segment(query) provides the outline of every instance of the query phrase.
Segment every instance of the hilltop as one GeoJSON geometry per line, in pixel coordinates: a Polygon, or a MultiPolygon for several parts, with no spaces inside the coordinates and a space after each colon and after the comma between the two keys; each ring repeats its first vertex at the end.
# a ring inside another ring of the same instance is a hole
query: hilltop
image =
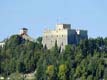
{"type": "MultiPolygon", "coordinates": [[[[78,79],[85,80],[92,80],[107,79],[107,42],[107,38],[103,39],[104,38],[88,39],[84,40],[80,42],[77,46],[73,45],[66,45],[65,50],[61,52],[56,43],[54,47],[51,47],[53,48],[49,50],[48,51],[46,47],[43,48],[42,43],[42,39],[41,37],[37,38],[36,42],[34,42],[27,40],[23,39],[20,35],[13,35],[8,39],[6,40],[5,45],[3,48],[1,46],[0,51],[0,75],[3,76],[7,77],[13,74],[13,73],[28,74],[33,73],[36,71],[35,75],[35,79],[38,80],[74,80],[78,79]]],[[[16,80],[18,76],[16,74],[16,80]]]]}
{"type": "Polygon", "coordinates": [[[0,70],[0,74],[4,75],[7,76],[5,75],[10,75],[10,74],[15,72],[24,73],[22,74],[27,73],[34,72],[37,66],[36,61],[37,63],[40,54],[39,54],[42,47],[41,42],[40,44],[38,40],[38,44],[37,42],[33,42],[28,40],[23,39],[23,37],[19,35],[14,35],[12,36],[8,39],[5,41],[5,46],[2,48],[0,48],[0,66],[1,64],[0,70]]]}

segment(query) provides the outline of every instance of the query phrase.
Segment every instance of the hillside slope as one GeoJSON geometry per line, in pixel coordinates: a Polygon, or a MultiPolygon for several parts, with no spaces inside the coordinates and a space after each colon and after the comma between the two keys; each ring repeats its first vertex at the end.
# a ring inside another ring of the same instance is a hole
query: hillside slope
{"type": "Polygon", "coordinates": [[[26,74],[33,73],[36,69],[35,79],[38,80],[74,80],[78,79],[83,80],[95,80],[104,79],[106,80],[107,76],[106,78],[107,72],[106,73],[107,65],[107,38],[103,39],[103,38],[90,39],[82,41],[77,46],[73,45],[67,45],[64,51],[62,52],[60,52],[60,48],[57,47],[57,44],[55,44],[55,45],[52,49],[48,50],[47,50],[46,46],[45,48],[43,48],[41,43],[42,39],[41,37],[37,39],[37,42],[32,42],[24,40],[21,36],[17,35],[14,35],[9,38],[11,39],[6,40],[6,45],[2,48],[0,48],[0,75],[4,76],[8,76],[14,73],[26,74]]]}

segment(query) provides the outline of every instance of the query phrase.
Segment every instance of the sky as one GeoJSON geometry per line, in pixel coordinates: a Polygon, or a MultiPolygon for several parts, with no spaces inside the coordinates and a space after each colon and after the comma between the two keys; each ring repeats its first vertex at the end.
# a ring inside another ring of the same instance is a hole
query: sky
{"type": "Polygon", "coordinates": [[[81,29],[88,30],[88,33],[89,37],[93,38],[98,37],[107,37],[107,0],[0,0],[0,41],[1,41],[6,38],[9,37],[14,34],[18,34],[20,29],[24,27],[29,29],[29,31],[28,33],[31,37],[36,38],[39,36],[42,36],[43,31],[47,28],[50,29],[55,29],[56,24],[63,23],[71,24],[71,28],[74,29],[81,29]]]}

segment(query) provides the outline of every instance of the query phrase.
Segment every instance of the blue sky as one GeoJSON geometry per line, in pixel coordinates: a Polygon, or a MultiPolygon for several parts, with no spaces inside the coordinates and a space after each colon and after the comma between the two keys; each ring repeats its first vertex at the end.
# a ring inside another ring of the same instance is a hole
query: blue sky
{"type": "Polygon", "coordinates": [[[107,0],[0,0],[0,40],[2,40],[5,38],[10,36],[10,35],[19,33],[20,28],[25,27],[29,29],[29,35],[35,38],[42,35],[42,33],[45,28],[54,29],[56,24],[59,23],[67,23],[71,24],[73,29],[79,29],[77,28],[88,30],[88,33],[89,37],[100,37],[98,36],[106,37],[107,35],[107,0]]]}

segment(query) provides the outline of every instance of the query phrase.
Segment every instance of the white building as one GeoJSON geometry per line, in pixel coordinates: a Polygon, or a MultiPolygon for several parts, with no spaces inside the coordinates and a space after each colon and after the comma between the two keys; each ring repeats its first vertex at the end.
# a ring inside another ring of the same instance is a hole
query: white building
{"type": "Polygon", "coordinates": [[[5,42],[0,42],[0,47],[2,47],[3,48],[5,44],[5,42]]]}

